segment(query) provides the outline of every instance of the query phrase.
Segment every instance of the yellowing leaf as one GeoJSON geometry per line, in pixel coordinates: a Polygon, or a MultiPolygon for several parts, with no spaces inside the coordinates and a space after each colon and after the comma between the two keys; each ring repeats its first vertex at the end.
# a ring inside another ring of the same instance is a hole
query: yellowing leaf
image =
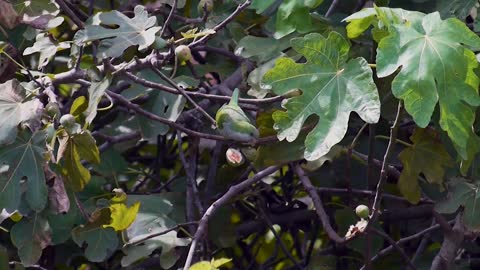
{"type": "Polygon", "coordinates": [[[215,270],[215,269],[210,262],[206,261],[203,261],[196,263],[189,268],[189,270],[215,270]]]}
{"type": "Polygon", "coordinates": [[[212,266],[218,268],[224,265],[225,264],[226,264],[233,260],[232,259],[224,258],[218,258],[220,259],[215,259],[211,261],[212,266]]]}
{"type": "Polygon", "coordinates": [[[81,133],[70,135],[63,131],[59,136],[60,145],[58,151],[58,160],[63,159],[63,167],[65,174],[65,178],[75,191],[81,191],[90,180],[91,176],[89,170],[82,165],[81,160],[82,158],[92,163],[100,163],[99,151],[96,145],[95,139],[92,136],[88,131],[82,131],[81,133]]]}
{"type": "Polygon", "coordinates": [[[115,203],[110,206],[111,218],[111,223],[104,225],[103,224],[103,228],[112,227],[116,231],[121,231],[126,229],[134,222],[140,207],[140,202],[137,202],[132,205],[134,206],[128,207],[122,203],[115,203]]]}
{"type": "Polygon", "coordinates": [[[405,149],[398,155],[403,165],[403,169],[398,184],[400,190],[404,197],[413,203],[417,203],[420,199],[420,188],[418,182],[418,177],[420,173],[423,173],[428,182],[440,185],[443,183],[443,178],[445,173],[445,169],[452,166],[453,161],[444,147],[441,141],[436,138],[434,132],[428,129],[417,129],[411,138],[413,145],[405,149]]]}

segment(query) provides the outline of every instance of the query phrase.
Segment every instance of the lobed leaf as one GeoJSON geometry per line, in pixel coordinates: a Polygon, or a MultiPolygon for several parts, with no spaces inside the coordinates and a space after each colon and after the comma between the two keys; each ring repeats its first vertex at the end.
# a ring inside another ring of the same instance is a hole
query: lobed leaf
{"type": "Polygon", "coordinates": [[[435,136],[434,131],[427,129],[416,129],[415,133],[410,138],[413,143],[412,147],[407,147],[399,154],[399,158],[403,165],[403,169],[400,176],[398,184],[400,190],[404,197],[408,199],[412,203],[418,203],[421,196],[418,180],[419,175],[423,174],[428,182],[433,184],[437,184],[441,187],[446,168],[453,166],[453,161],[446,150],[444,146],[435,136]]]}
{"type": "Polygon", "coordinates": [[[108,208],[104,208],[92,213],[91,222],[86,225],[80,225],[72,230],[72,238],[78,246],[83,246],[84,242],[86,244],[85,255],[88,260],[94,262],[102,262],[117,249],[118,243],[118,236],[112,228],[104,228],[103,225],[110,223],[110,211],[108,208]]]}
{"type": "Polygon", "coordinates": [[[39,123],[43,107],[42,103],[37,99],[24,102],[25,98],[25,89],[19,84],[17,80],[10,80],[0,85],[0,119],[3,119],[0,122],[0,145],[11,143],[14,141],[17,134],[17,128],[19,124],[24,123],[29,124],[33,127],[36,127],[39,123]]]}
{"type": "Polygon", "coordinates": [[[429,123],[437,103],[439,104],[440,119],[439,123],[442,129],[446,131],[463,160],[468,158],[467,150],[470,137],[476,137],[472,130],[472,126],[475,119],[475,107],[480,105],[480,98],[477,91],[478,85],[478,78],[473,71],[478,65],[473,53],[468,47],[480,48],[480,38],[457,19],[442,20],[437,12],[425,16],[422,20],[408,24],[394,24],[390,29],[389,35],[380,41],[377,53],[377,71],[379,77],[385,77],[394,73],[397,69],[402,68],[392,83],[392,92],[395,97],[404,100],[405,108],[419,127],[426,127],[429,123]]]}
{"type": "Polygon", "coordinates": [[[340,34],[333,32],[326,38],[319,34],[310,34],[302,38],[296,38],[292,40],[292,47],[297,51],[305,56],[307,62],[303,64],[296,63],[290,58],[280,58],[273,69],[266,73],[263,80],[265,84],[269,84],[275,94],[282,95],[294,89],[302,90],[302,95],[288,99],[283,105],[286,111],[278,111],[273,114],[279,140],[294,141],[298,136],[303,124],[310,115],[319,115],[319,124],[306,136],[304,157],[308,160],[314,160],[328,153],[332,146],[341,141],[347,131],[350,112],[355,111],[366,123],[376,123],[380,116],[380,104],[378,92],[372,78],[372,72],[365,59],[359,58],[348,61],[349,44],[340,34]]]}
{"type": "Polygon", "coordinates": [[[44,209],[46,205],[48,192],[43,168],[46,163],[45,155],[46,151],[46,132],[39,131],[32,134],[28,130],[24,130],[19,135],[14,143],[9,145],[0,147],[0,209],[5,208],[9,213],[19,209],[23,193],[30,208],[38,212],[44,209]]]}
{"type": "Polygon", "coordinates": [[[10,235],[13,244],[17,247],[19,256],[21,261],[24,266],[30,266],[36,264],[42,254],[43,249],[51,244],[51,239],[50,232],[47,220],[40,216],[39,214],[35,213],[33,217],[29,218],[24,218],[13,226],[11,230],[10,235]]]}
{"type": "Polygon", "coordinates": [[[74,42],[78,45],[82,45],[90,41],[97,40],[101,40],[99,48],[98,58],[113,57],[113,58],[121,56],[125,50],[131,46],[138,45],[138,50],[143,50],[150,46],[155,40],[155,34],[162,28],[154,25],[156,25],[156,17],[149,17],[147,12],[143,6],[138,5],[134,9],[134,17],[130,18],[118,11],[113,11],[96,14],[92,21],[92,25],[87,25],[84,29],[77,32],[74,37],[74,42]],[[103,26],[99,24],[118,26],[118,28],[112,29],[103,26]]]}

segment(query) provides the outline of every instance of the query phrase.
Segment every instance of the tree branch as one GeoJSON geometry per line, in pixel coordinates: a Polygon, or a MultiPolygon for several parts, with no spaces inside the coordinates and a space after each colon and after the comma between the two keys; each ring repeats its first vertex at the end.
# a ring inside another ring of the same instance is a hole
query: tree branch
{"type": "Polygon", "coordinates": [[[328,215],[326,213],[321,199],[317,192],[317,190],[312,184],[310,180],[298,163],[295,166],[295,171],[303,185],[305,189],[308,193],[312,200],[315,207],[315,210],[321,222],[323,227],[329,238],[338,244],[342,244],[347,240],[343,237],[340,237],[332,227],[330,223],[328,215]]]}
{"type": "Polygon", "coordinates": [[[253,184],[259,181],[263,178],[277,171],[281,166],[271,166],[261,171],[253,176],[238,184],[231,186],[226,193],[214,202],[206,211],[199,222],[199,225],[195,234],[193,238],[191,246],[190,246],[186,261],[183,269],[189,269],[194,255],[197,243],[202,239],[206,231],[207,225],[210,217],[223,205],[227,203],[227,202],[253,184]]]}

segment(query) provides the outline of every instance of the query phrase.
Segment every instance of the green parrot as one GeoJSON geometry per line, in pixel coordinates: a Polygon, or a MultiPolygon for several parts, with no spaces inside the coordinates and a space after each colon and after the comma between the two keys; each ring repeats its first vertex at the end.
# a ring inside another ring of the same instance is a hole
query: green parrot
{"type": "Polygon", "coordinates": [[[255,126],[251,124],[250,120],[240,107],[238,106],[238,102],[239,92],[236,88],[233,93],[230,101],[228,104],[224,104],[216,113],[216,120],[219,133],[225,137],[236,141],[245,142],[250,142],[259,137],[259,133],[255,126]]]}

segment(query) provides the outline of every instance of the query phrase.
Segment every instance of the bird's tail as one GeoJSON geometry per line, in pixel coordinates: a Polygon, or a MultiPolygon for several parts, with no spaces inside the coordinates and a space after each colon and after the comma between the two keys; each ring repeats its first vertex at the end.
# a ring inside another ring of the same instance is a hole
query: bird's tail
{"type": "Polygon", "coordinates": [[[232,105],[238,105],[239,92],[238,88],[234,88],[236,89],[234,90],[231,98],[229,104],[232,105]]]}

